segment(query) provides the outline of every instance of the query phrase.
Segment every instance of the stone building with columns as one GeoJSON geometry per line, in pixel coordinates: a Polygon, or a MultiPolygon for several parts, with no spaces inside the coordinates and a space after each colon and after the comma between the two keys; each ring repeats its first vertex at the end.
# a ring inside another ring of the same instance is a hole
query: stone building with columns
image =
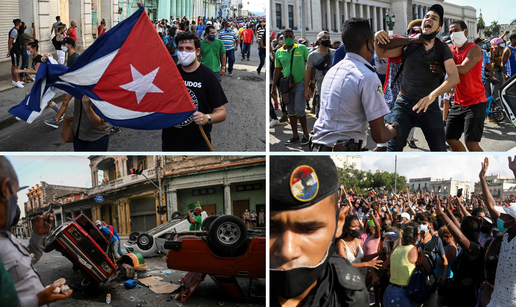
{"type": "Polygon", "coordinates": [[[306,38],[311,42],[315,41],[317,33],[324,30],[330,32],[331,40],[341,40],[342,26],[345,20],[354,17],[369,18],[373,31],[387,30],[385,16],[395,14],[395,23],[393,31],[396,34],[405,34],[407,27],[411,20],[422,18],[433,4],[441,4],[444,8],[444,22],[441,34],[447,33],[450,21],[457,19],[463,20],[468,25],[470,38],[476,37],[476,9],[469,6],[462,6],[450,3],[443,0],[327,0],[270,0],[270,21],[271,31],[280,31],[287,28],[293,28],[296,38],[301,38],[301,10],[302,1],[305,3],[305,22],[306,38]]]}

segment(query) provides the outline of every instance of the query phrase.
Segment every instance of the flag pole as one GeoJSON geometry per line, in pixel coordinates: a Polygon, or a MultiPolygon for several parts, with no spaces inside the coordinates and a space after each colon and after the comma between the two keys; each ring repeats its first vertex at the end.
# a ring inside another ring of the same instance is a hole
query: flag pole
{"type": "Polygon", "coordinates": [[[209,148],[212,153],[214,150],[202,127],[202,126],[198,125],[200,126],[198,126],[203,137],[209,148]]]}

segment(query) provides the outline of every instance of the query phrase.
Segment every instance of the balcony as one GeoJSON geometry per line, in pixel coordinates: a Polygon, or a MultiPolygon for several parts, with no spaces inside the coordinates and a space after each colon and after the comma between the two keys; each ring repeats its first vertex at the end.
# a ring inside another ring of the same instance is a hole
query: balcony
{"type": "MultiPolygon", "coordinates": [[[[139,182],[147,181],[143,175],[131,175],[132,174],[119,178],[115,180],[112,180],[105,184],[94,187],[91,191],[90,195],[98,194],[109,190],[118,188],[139,182]]],[[[155,169],[148,169],[143,171],[143,174],[150,178],[151,180],[155,180],[156,173],[155,169]]]]}

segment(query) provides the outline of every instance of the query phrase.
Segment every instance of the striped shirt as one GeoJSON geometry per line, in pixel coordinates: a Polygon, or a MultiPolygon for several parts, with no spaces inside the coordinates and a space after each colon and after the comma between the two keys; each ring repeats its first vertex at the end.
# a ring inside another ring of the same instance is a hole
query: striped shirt
{"type": "Polygon", "coordinates": [[[231,31],[222,30],[219,35],[219,38],[223,41],[225,49],[227,50],[231,50],[235,48],[235,44],[237,40],[237,36],[234,32],[230,30],[231,31]]]}
{"type": "Polygon", "coordinates": [[[258,42],[260,41],[262,36],[263,36],[265,32],[265,28],[260,26],[259,26],[256,32],[258,37],[258,42]]]}

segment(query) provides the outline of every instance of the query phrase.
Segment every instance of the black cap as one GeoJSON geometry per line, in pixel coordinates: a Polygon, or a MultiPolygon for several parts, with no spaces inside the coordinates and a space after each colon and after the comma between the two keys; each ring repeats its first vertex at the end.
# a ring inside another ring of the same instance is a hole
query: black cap
{"type": "Polygon", "coordinates": [[[430,7],[429,11],[432,11],[436,13],[440,16],[439,25],[442,26],[443,24],[444,9],[441,5],[437,4],[435,4],[430,7]]]}
{"type": "Polygon", "coordinates": [[[332,159],[328,156],[270,156],[270,211],[280,211],[301,209],[315,204],[329,196],[338,190],[339,184],[339,177],[337,169],[332,159]]]}
{"type": "Polygon", "coordinates": [[[509,41],[510,40],[516,39],[516,33],[512,33],[509,37],[509,41]]]}
{"type": "Polygon", "coordinates": [[[75,42],[71,37],[67,37],[65,38],[64,38],[62,42],[63,44],[65,43],[71,45],[72,45],[73,48],[75,48],[75,42]]]}

